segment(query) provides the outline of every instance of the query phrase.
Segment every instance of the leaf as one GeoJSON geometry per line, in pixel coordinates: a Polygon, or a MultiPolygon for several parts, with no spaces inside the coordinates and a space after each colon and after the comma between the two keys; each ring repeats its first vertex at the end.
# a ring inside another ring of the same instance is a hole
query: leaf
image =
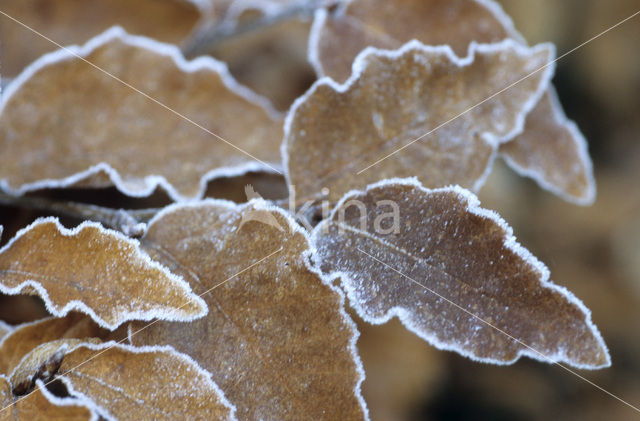
{"type": "Polygon", "coordinates": [[[172,347],[148,347],[136,348],[111,342],[102,344],[85,344],[65,355],[59,370],[58,374],[72,396],[77,396],[95,402],[95,411],[106,419],[153,419],[160,420],[193,419],[228,420],[235,419],[235,409],[226,399],[220,390],[211,379],[211,375],[190,358],[174,351],[172,347]]]}
{"type": "Polygon", "coordinates": [[[201,196],[209,179],[240,174],[252,170],[278,171],[271,163],[280,162],[279,147],[282,137],[281,123],[262,99],[234,81],[223,64],[209,57],[186,62],[176,47],[127,34],[121,28],[113,28],[80,47],[73,47],[44,56],[13,81],[3,96],[0,118],[0,149],[13,159],[6,160],[0,170],[0,186],[14,195],[41,188],[77,186],[99,187],[112,184],[125,194],[136,196],[150,195],[157,186],[164,188],[173,199],[179,200],[201,196]],[[108,72],[111,76],[88,64],[84,60],[108,72]]]}
{"type": "Polygon", "coordinates": [[[28,398],[18,397],[14,397],[11,392],[12,387],[8,379],[0,374],[0,421],[37,421],[64,420],[66,421],[95,420],[92,411],[87,407],[85,403],[75,399],[66,399],[57,398],[46,389],[41,381],[38,381],[36,390],[29,395],[28,398]]]}
{"type": "MultiPolygon", "coordinates": [[[[309,42],[309,59],[319,75],[326,75],[343,82],[350,76],[353,59],[368,46],[389,49],[399,48],[403,43],[415,39],[427,45],[450,45],[456,54],[463,55],[473,41],[481,43],[490,43],[509,38],[525,45],[525,41],[498,3],[491,0],[402,0],[398,2],[382,2],[375,0],[351,0],[342,4],[334,14],[322,9],[316,13],[309,42]]],[[[531,177],[538,182],[540,186],[569,201],[583,205],[592,203],[595,193],[595,184],[583,137],[573,122],[567,119],[551,87],[529,115],[523,134],[515,138],[514,143],[499,150],[518,173],[531,177]],[[542,157],[555,156],[549,161],[540,161],[542,157]],[[531,154],[525,158],[525,151],[531,154]]]]}
{"type": "Polygon", "coordinates": [[[534,74],[477,107],[473,106],[549,63],[554,50],[550,46],[542,45],[530,49],[507,40],[497,44],[471,46],[467,57],[459,60],[447,46],[427,47],[413,40],[396,51],[365,50],[356,60],[352,77],[343,85],[337,85],[329,79],[321,79],[302,97],[296,101],[287,118],[283,149],[291,195],[295,194],[304,198],[317,196],[322,188],[329,188],[328,200],[336,201],[350,189],[361,188],[382,178],[417,176],[426,186],[435,187],[456,184],[475,189],[483,183],[492,162],[500,139],[508,138],[521,129],[525,115],[536,102],[546,86],[552,73],[550,66],[534,74]]]}
{"type": "Polygon", "coordinates": [[[49,312],[61,318],[73,310],[87,314],[101,326],[113,330],[127,320],[150,320],[156,318],[181,321],[191,321],[206,314],[207,308],[203,300],[192,293],[188,284],[151,259],[139,247],[139,243],[115,231],[106,229],[97,223],[85,222],[72,230],[62,227],[56,218],[41,218],[21,231],[0,250],[0,292],[7,294],[35,293],[43,299],[49,312]]]}
{"type": "Polygon", "coordinates": [[[189,280],[195,291],[203,296],[209,306],[209,313],[206,318],[186,324],[159,322],[147,327],[137,323],[132,325],[130,339],[134,345],[168,344],[189,355],[212,374],[214,380],[237,408],[239,419],[322,420],[341,420],[362,419],[367,412],[359,392],[363,375],[355,347],[357,329],[343,309],[343,297],[336,289],[323,283],[318,274],[308,268],[309,246],[307,235],[281,210],[256,199],[243,207],[224,201],[208,201],[186,205],[175,205],[164,210],[151,221],[142,242],[152,256],[189,280]],[[276,226],[259,221],[276,221],[276,226]]]}
{"type": "Polygon", "coordinates": [[[9,375],[26,355],[35,348],[42,344],[61,339],[68,339],[72,338],[83,339],[95,337],[104,338],[109,333],[95,324],[90,318],[79,313],[72,313],[63,318],[49,318],[18,326],[0,342],[0,374],[9,375]]]}
{"type": "Polygon", "coordinates": [[[4,322],[5,321],[0,320],[0,343],[1,343],[5,336],[6,336],[11,333],[14,329],[12,326],[4,322]]]}
{"type": "Polygon", "coordinates": [[[364,192],[353,192],[343,198],[329,218],[315,227],[311,240],[317,251],[317,261],[324,273],[332,278],[339,277],[357,313],[368,322],[381,324],[396,315],[407,328],[439,349],[453,350],[474,360],[502,364],[512,363],[522,355],[544,361],[561,361],[580,368],[597,368],[610,365],[608,351],[585,306],[567,290],[550,282],[548,269],[516,241],[509,226],[496,213],[480,208],[476,196],[458,187],[427,190],[414,180],[391,180],[372,185],[364,192]],[[389,207],[396,209],[390,216],[389,207]]]}
{"type": "MultiPolygon", "coordinates": [[[[2,7],[3,13],[30,27],[59,44],[66,45],[81,43],[116,24],[123,26],[129,32],[150,37],[168,43],[179,43],[185,39],[193,29],[201,16],[197,1],[179,0],[138,0],[134,2],[126,0],[3,0],[2,7]]],[[[45,53],[55,50],[56,44],[38,35],[6,16],[0,14],[0,37],[3,41],[3,47],[0,51],[0,59],[3,76],[14,77],[30,63],[45,53]]]]}
{"type": "Polygon", "coordinates": [[[595,199],[595,185],[592,166],[588,153],[586,141],[575,124],[565,117],[554,89],[549,89],[528,116],[523,133],[510,142],[500,145],[500,152],[511,168],[521,174],[532,178],[546,189],[567,200],[582,205],[592,204],[595,199]]]}
{"type": "Polygon", "coordinates": [[[41,344],[25,355],[9,376],[10,381],[12,385],[12,391],[14,395],[25,395],[33,389],[37,380],[50,381],[58,370],[66,353],[87,342],[97,343],[100,340],[96,338],[86,339],[61,339],[41,344]]]}

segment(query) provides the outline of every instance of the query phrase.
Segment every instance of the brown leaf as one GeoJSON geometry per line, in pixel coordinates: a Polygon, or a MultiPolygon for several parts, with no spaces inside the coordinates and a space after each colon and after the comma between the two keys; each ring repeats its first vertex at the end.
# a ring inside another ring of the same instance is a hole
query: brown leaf
{"type": "Polygon", "coordinates": [[[12,326],[4,322],[5,321],[0,320],[0,343],[1,343],[5,336],[6,336],[11,333],[14,329],[12,326]]]}
{"type": "Polygon", "coordinates": [[[319,75],[328,76],[339,82],[345,82],[350,75],[353,61],[362,50],[369,46],[387,49],[396,49],[413,38],[427,45],[449,45],[459,57],[465,55],[472,40],[481,43],[491,43],[498,42],[510,37],[516,40],[522,39],[515,31],[510,20],[497,4],[490,1],[458,0],[401,0],[393,2],[374,0],[353,0],[342,3],[335,12],[330,14],[323,9],[316,12],[309,48],[310,60],[319,75]]]}
{"type": "Polygon", "coordinates": [[[553,51],[551,47],[543,45],[530,49],[507,40],[497,44],[471,46],[468,58],[458,59],[447,46],[427,47],[413,40],[397,51],[365,50],[353,66],[356,71],[344,85],[337,85],[329,79],[322,79],[293,105],[285,125],[285,142],[283,146],[291,193],[305,198],[318,195],[322,188],[329,188],[328,198],[335,202],[350,189],[359,188],[384,178],[417,176],[426,186],[435,187],[457,184],[477,190],[484,180],[500,140],[512,136],[522,128],[525,115],[537,101],[552,74],[551,65],[476,107],[472,107],[550,62],[553,51]]]}
{"type": "Polygon", "coordinates": [[[0,37],[3,41],[3,47],[0,51],[0,59],[3,76],[14,77],[27,65],[42,55],[57,48],[55,44],[9,18],[5,14],[28,26],[61,45],[79,44],[114,25],[121,25],[129,32],[150,37],[168,43],[179,43],[187,37],[201,17],[201,13],[195,1],[175,0],[138,0],[134,2],[127,0],[3,0],[0,18],[0,37]]]}
{"type": "Polygon", "coordinates": [[[101,342],[98,338],[86,339],[59,339],[39,345],[22,358],[20,362],[10,374],[9,379],[12,385],[12,391],[14,395],[24,395],[30,392],[35,386],[36,380],[40,379],[46,382],[50,381],[58,370],[66,353],[70,352],[77,347],[88,342],[97,343],[101,342]]]}
{"type": "Polygon", "coordinates": [[[127,320],[149,320],[156,318],[170,320],[189,321],[207,314],[207,307],[203,300],[192,293],[188,284],[151,259],[139,247],[139,243],[96,223],[86,222],[71,230],[62,227],[56,218],[41,218],[20,232],[0,250],[0,291],[6,294],[35,293],[43,299],[50,313],[62,318],[73,309],[89,315],[101,326],[112,330],[127,320]]]}
{"type": "Polygon", "coordinates": [[[452,350],[476,360],[500,364],[512,363],[522,355],[544,361],[560,361],[582,368],[598,368],[610,365],[608,351],[585,306],[567,290],[550,282],[548,269],[516,241],[509,226],[494,212],[480,208],[477,198],[466,190],[456,187],[428,190],[412,179],[383,182],[370,186],[366,192],[354,192],[344,197],[329,218],[315,227],[312,237],[322,271],[334,278],[339,276],[355,310],[367,321],[380,324],[397,315],[407,328],[438,348],[452,350]],[[397,209],[390,216],[389,207],[397,209]]]}
{"type": "Polygon", "coordinates": [[[190,358],[177,352],[170,347],[148,347],[136,348],[131,346],[119,345],[112,342],[98,345],[85,344],[65,355],[59,370],[58,375],[68,388],[71,395],[89,399],[95,403],[94,410],[106,419],[132,419],[136,420],[149,419],[164,420],[187,419],[228,420],[234,419],[235,408],[228,402],[209,374],[190,358]]]}
{"type": "MultiPolygon", "coordinates": [[[[353,59],[367,46],[391,49],[398,48],[405,42],[416,39],[427,45],[449,45],[459,55],[464,55],[472,42],[491,43],[510,38],[524,45],[525,41],[515,29],[511,20],[497,3],[491,0],[403,0],[392,2],[373,0],[352,0],[345,3],[333,14],[322,10],[316,13],[309,44],[309,58],[319,75],[326,75],[343,82],[350,76],[353,59]]],[[[592,203],[595,192],[590,160],[587,154],[584,139],[574,123],[566,118],[551,88],[529,115],[524,133],[515,140],[515,144],[501,149],[509,164],[518,172],[534,179],[544,188],[572,202],[585,205],[592,203]],[[539,161],[542,156],[553,157],[550,161],[539,161]],[[525,151],[534,156],[524,156],[525,151]]]]}
{"type": "Polygon", "coordinates": [[[0,421],[75,421],[96,420],[92,412],[86,404],[76,399],[61,399],[54,396],[46,389],[41,381],[38,381],[38,387],[27,397],[14,397],[11,392],[12,387],[8,379],[0,374],[0,421]]]}
{"type": "Polygon", "coordinates": [[[136,196],[150,195],[159,184],[176,200],[201,196],[209,179],[263,169],[276,172],[275,163],[280,161],[279,147],[282,137],[282,123],[264,100],[235,82],[223,64],[208,57],[186,62],[176,47],[129,35],[119,28],[113,28],[83,45],[52,53],[38,60],[9,85],[2,99],[0,119],[0,149],[12,160],[5,160],[0,170],[0,185],[15,194],[41,188],[76,186],[104,186],[108,180],[125,194],[136,196]],[[83,59],[108,72],[111,76],[86,63],[83,59]]]}
{"type": "Polygon", "coordinates": [[[595,184],[592,166],[588,153],[586,141],[575,124],[565,117],[554,89],[549,89],[533,110],[528,114],[523,133],[510,142],[500,145],[500,153],[511,167],[521,174],[532,178],[546,189],[569,201],[583,205],[592,204],[595,199],[595,184]]]}
{"type": "Polygon", "coordinates": [[[141,331],[135,323],[130,334],[133,344],[168,344],[191,356],[213,375],[213,379],[237,408],[240,419],[322,420],[343,420],[362,419],[366,412],[360,393],[360,384],[363,377],[355,347],[356,327],[343,309],[343,296],[332,287],[323,283],[319,276],[306,266],[309,250],[308,238],[283,211],[255,200],[240,207],[229,202],[211,200],[190,205],[172,206],[155,217],[142,241],[153,256],[190,281],[194,290],[205,298],[211,310],[206,318],[186,324],[159,322],[141,331]]]}
{"type": "Polygon", "coordinates": [[[7,335],[0,343],[0,374],[10,374],[30,351],[42,344],[56,340],[73,338],[82,339],[96,337],[103,338],[108,335],[108,331],[99,327],[87,316],[73,312],[63,318],[49,318],[31,323],[27,323],[16,327],[11,334],[7,335]]]}

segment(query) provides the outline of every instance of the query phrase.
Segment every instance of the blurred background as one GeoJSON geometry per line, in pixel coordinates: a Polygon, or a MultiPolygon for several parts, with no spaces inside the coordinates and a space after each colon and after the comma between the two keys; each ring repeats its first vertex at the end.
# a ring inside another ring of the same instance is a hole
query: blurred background
{"type": "MultiPolygon", "coordinates": [[[[484,206],[498,211],[512,226],[519,241],[550,267],[553,281],[568,288],[592,310],[592,318],[609,346],[613,367],[597,371],[578,371],[580,375],[634,405],[640,407],[640,48],[640,15],[558,61],[554,82],[567,115],[576,122],[589,142],[598,190],[596,203],[589,207],[574,206],[539,188],[533,181],[519,177],[499,161],[480,196],[484,206]]],[[[382,326],[360,325],[362,333],[359,345],[367,376],[362,388],[374,421],[474,419],[479,420],[536,420],[540,419],[627,420],[640,416],[636,411],[561,368],[524,358],[509,368],[479,364],[449,352],[437,351],[395,322],[382,326]]],[[[306,59],[306,43],[310,21],[291,20],[219,43],[210,53],[228,62],[234,77],[270,99],[282,111],[316,79],[306,59]]],[[[529,43],[555,42],[559,56],[638,10],[639,0],[535,0],[505,0],[501,2],[529,43]]],[[[245,201],[243,186],[250,182],[265,198],[282,198],[287,194],[281,177],[252,174],[241,177],[210,182],[207,195],[245,201]]],[[[90,192],[77,190],[37,192],[54,199],[77,200],[128,208],[160,206],[170,201],[161,191],[145,200],[125,198],[111,188],[90,192]]],[[[43,316],[41,304],[32,298],[0,297],[0,319],[15,323],[43,316]]],[[[5,227],[2,242],[43,213],[1,205],[0,221],[5,227]]],[[[67,218],[63,221],[70,227],[78,222],[67,218]]]]}

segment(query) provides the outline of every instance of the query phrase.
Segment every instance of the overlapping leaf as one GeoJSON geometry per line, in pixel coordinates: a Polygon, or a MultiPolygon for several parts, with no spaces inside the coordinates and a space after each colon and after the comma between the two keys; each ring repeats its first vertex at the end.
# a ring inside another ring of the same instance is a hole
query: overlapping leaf
{"type": "Polygon", "coordinates": [[[550,282],[548,269],[515,241],[511,228],[493,212],[480,208],[474,195],[458,187],[427,190],[414,180],[396,180],[370,186],[366,191],[350,193],[338,204],[331,217],[315,227],[312,238],[322,270],[332,277],[339,277],[356,311],[368,322],[382,323],[397,315],[406,327],[438,348],[454,350],[473,359],[496,363],[509,363],[524,355],[544,361],[561,361],[583,368],[599,368],[610,364],[608,351],[585,306],[567,290],[550,282]]]}
{"type": "Polygon", "coordinates": [[[0,344],[6,335],[10,334],[13,330],[13,327],[0,320],[0,344]]]}
{"type": "MultiPolygon", "coordinates": [[[[349,77],[353,61],[359,52],[368,46],[390,49],[398,48],[407,41],[416,39],[428,45],[449,45],[459,55],[464,55],[471,41],[490,43],[510,38],[524,44],[524,39],[514,28],[512,22],[497,3],[491,0],[402,0],[398,2],[388,2],[376,0],[352,0],[346,2],[333,13],[321,10],[316,14],[309,46],[310,60],[320,75],[327,75],[339,81],[344,81],[349,77]]],[[[595,188],[589,158],[585,155],[586,144],[582,136],[573,123],[566,118],[559,103],[548,104],[549,98],[554,96],[554,92],[548,92],[547,97],[537,105],[532,116],[533,121],[526,126],[524,135],[516,138],[518,145],[500,150],[510,164],[520,173],[531,177],[544,187],[568,200],[581,204],[592,203],[595,188]],[[523,160],[521,152],[522,147],[532,152],[532,157],[523,160]],[[553,165],[540,159],[554,154],[553,165]]]]}
{"type": "Polygon", "coordinates": [[[264,100],[234,82],[224,65],[210,58],[201,58],[187,63],[175,47],[128,35],[117,27],[95,38],[82,47],[63,50],[43,57],[22,73],[6,90],[0,116],[0,148],[8,158],[0,168],[0,186],[17,194],[39,188],[77,185],[98,186],[112,183],[124,193],[135,196],[148,195],[160,184],[174,200],[201,196],[207,179],[242,173],[252,169],[276,171],[282,134],[281,124],[264,100]]]}
{"type": "Polygon", "coordinates": [[[511,167],[522,174],[535,179],[545,188],[578,204],[591,204],[595,198],[595,183],[593,176],[592,164],[588,154],[586,142],[576,125],[564,115],[554,90],[550,88],[527,117],[524,132],[512,141],[501,145],[499,150],[511,167]]]}
{"type": "Polygon", "coordinates": [[[18,233],[0,252],[0,291],[10,294],[35,293],[44,300],[48,310],[56,316],[64,316],[73,309],[89,315],[102,326],[113,330],[127,320],[149,320],[153,318],[187,321],[203,316],[207,311],[206,303],[194,294],[185,282],[151,259],[139,247],[139,243],[111,230],[104,229],[99,224],[86,222],[71,230],[62,227],[56,219],[43,217],[18,233]]]}
{"type": "Polygon", "coordinates": [[[206,318],[186,324],[159,322],[142,330],[134,324],[131,331],[132,344],[169,344],[192,357],[213,375],[213,379],[237,408],[240,419],[322,420],[340,420],[362,419],[366,413],[360,394],[361,371],[359,359],[355,351],[356,327],[343,310],[343,297],[307,267],[309,240],[281,210],[256,201],[240,207],[225,201],[207,201],[191,205],[173,206],[160,213],[150,224],[142,242],[153,257],[189,280],[195,292],[202,293],[210,308],[206,318]]]}
{"type": "Polygon", "coordinates": [[[103,417],[109,419],[148,419],[165,420],[188,419],[227,420],[235,419],[235,409],[226,399],[221,391],[211,379],[211,375],[186,356],[176,352],[170,347],[147,347],[137,348],[108,342],[100,345],[84,344],[65,355],[58,372],[58,376],[66,385],[71,395],[87,399],[94,403],[94,410],[103,417]]]}
{"type": "Polygon", "coordinates": [[[70,339],[103,338],[108,336],[109,331],[101,328],[87,316],[74,312],[62,318],[49,318],[18,326],[0,342],[0,374],[10,375],[29,352],[42,344],[62,339],[70,339]]]}
{"type": "Polygon", "coordinates": [[[385,178],[417,176],[426,186],[435,187],[456,184],[475,189],[481,185],[490,167],[500,139],[508,138],[521,129],[525,115],[537,101],[549,82],[551,67],[542,68],[552,59],[553,49],[543,45],[529,49],[507,40],[497,44],[473,45],[466,59],[458,59],[448,47],[426,47],[417,42],[410,42],[397,51],[365,50],[354,63],[355,74],[343,85],[337,85],[329,79],[321,79],[292,107],[285,126],[285,142],[283,146],[291,193],[303,198],[317,196],[322,188],[329,188],[328,199],[336,201],[348,191],[385,178]],[[492,96],[510,86],[509,91],[492,96]]]}
{"type": "Polygon", "coordinates": [[[180,0],[137,0],[133,2],[129,0],[3,0],[0,9],[0,37],[3,41],[3,47],[0,51],[0,59],[3,77],[13,77],[38,57],[57,48],[54,42],[60,45],[80,44],[116,24],[122,26],[131,33],[148,36],[160,41],[177,44],[184,40],[192,31],[201,17],[198,1],[180,0]],[[18,21],[43,35],[38,35],[16,21],[18,21]]]}
{"type": "Polygon", "coordinates": [[[7,378],[0,374],[0,421],[34,421],[57,420],[80,421],[97,420],[90,408],[84,403],[75,399],[61,399],[54,396],[51,392],[47,391],[42,382],[38,382],[37,389],[30,394],[27,398],[14,396],[11,392],[12,388],[11,384],[7,378]]]}

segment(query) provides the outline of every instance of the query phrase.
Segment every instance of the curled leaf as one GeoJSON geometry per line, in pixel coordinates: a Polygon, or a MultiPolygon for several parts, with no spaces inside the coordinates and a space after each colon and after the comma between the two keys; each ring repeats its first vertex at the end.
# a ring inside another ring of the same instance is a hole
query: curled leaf
{"type": "Polygon", "coordinates": [[[78,339],[97,338],[105,338],[109,332],[99,327],[87,316],[73,312],[62,318],[49,318],[18,326],[0,342],[0,374],[10,375],[26,355],[35,348],[42,344],[57,340],[74,338],[78,339]]]}
{"type": "Polygon", "coordinates": [[[103,417],[109,419],[149,419],[164,420],[187,419],[229,420],[235,419],[235,409],[226,399],[221,391],[211,379],[211,375],[190,358],[177,352],[170,347],[143,347],[139,348],[111,343],[87,344],[78,347],[64,356],[58,374],[69,390],[69,394],[95,402],[94,410],[103,417]]]}
{"type": "MultiPolygon", "coordinates": [[[[463,55],[472,42],[491,43],[510,38],[524,45],[525,41],[498,3],[491,0],[401,0],[394,2],[381,2],[377,0],[351,0],[342,3],[333,14],[321,9],[316,14],[309,42],[309,58],[319,75],[326,75],[342,82],[349,77],[353,61],[360,51],[369,46],[388,49],[399,48],[403,43],[415,39],[427,45],[449,45],[457,55],[463,55]]],[[[532,178],[544,188],[572,202],[585,205],[592,202],[595,192],[590,160],[587,154],[584,139],[574,123],[565,116],[551,87],[529,115],[522,135],[516,137],[513,144],[501,148],[500,152],[517,172],[532,178]]]]}
{"type": "Polygon", "coordinates": [[[458,187],[427,190],[414,180],[392,180],[373,185],[363,192],[353,192],[343,198],[330,217],[315,227],[312,237],[322,271],[333,278],[339,277],[356,312],[367,321],[380,324],[397,315],[406,327],[436,347],[454,351],[476,360],[502,364],[511,363],[523,355],[543,361],[560,361],[582,368],[598,368],[610,365],[608,351],[585,306],[567,290],[550,282],[548,269],[516,241],[509,226],[496,213],[480,208],[476,196],[458,187]]]}
{"type": "Polygon", "coordinates": [[[12,388],[11,384],[7,378],[0,374],[0,421],[43,421],[48,420],[83,421],[94,421],[97,419],[86,403],[76,399],[62,399],[55,396],[49,392],[41,381],[37,381],[37,387],[27,398],[14,396],[11,392],[12,388]]]}
{"type": "Polygon", "coordinates": [[[361,188],[382,178],[417,176],[426,186],[435,187],[456,184],[475,189],[483,183],[500,141],[521,130],[526,113],[533,107],[547,85],[553,70],[549,64],[553,54],[553,48],[545,44],[530,49],[507,40],[498,44],[472,45],[466,58],[457,58],[449,47],[428,47],[414,41],[395,51],[366,50],[355,60],[353,76],[342,86],[327,78],[320,80],[294,104],[287,118],[283,151],[291,193],[305,198],[317,196],[323,187],[329,189],[328,198],[335,202],[350,189],[361,188]],[[494,95],[508,87],[508,91],[494,95]]]}
{"type": "Polygon", "coordinates": [[[136,196],[150,195],[157,186],[162,186],[174,200],[198,197],[203,193],[208,179],[266,169],[276,173],[282,134],[282,124],[263,99],[237,84],[230,76],[225,65],[211,58],[202,57],[193,61],[186,61],[176,47],[127,34],[121,28],[113,28],[80,47],[72,47],[44,56],[27,69],[9,85],[2,99],[0,119],[0,148],[6,156],[12,156],[0,168],[0,186],[16,195],[39,188],[75,186],[102,186],[112,184],[125,194],[136,196]]]}
{"type": "Polygon", "coordinates": [[[41,218],[20,232],[0,250],[0,291],[6,294],[34,293],[40,296],[51,313],[61,317],[74,310],[90,315],[100,326],[113,330],[127,320],[149,320],[155,318],[170,320],[190,321],[207,313],[207,307],[203,300],[193,294],[188,284],[151,259],[139,247],[139,243],[96,223],[86,222],[71,230],[62,227],[55,218],[41,218]]]}
{"type": "Polygon", "coordinates": [[[595,182],[593,176],[592,164],[588,154],[586,141],[575,124],[565,117],[554,89],[549,89],[527,117],[524,131],[513,140],[500,146],[499,152],[511,167],[521,174],[532,178],[545,188],[569,201],[584,205],[593,203],[595,196],[595,182]]]}
{"type": "Polygon", "coordinates": [[[13,77],[30,63],[42,55],[57,48],[55,44],[12,20],[8,16],[28,26],[61,45],[68,45],[81,43],[114,25],[121,25],[129,32],[150,37],[165,42],[177,44],[186,39],[201,17],[201,12],[196,1],[182,0],[138,0],[134,2],[126,0],[3,0],[0,18],[0,37],[3,41],[3,47],[0,51],[0,59],[3,76],[13,77]]]}
{"type": "Polygon", "coordinates": [[[210,200],[190,205],[175,205],[161,212],[150,224],[142,242],[153,257],[188,279],[195,291],[203,296],[210,310],[206,318],[186,324],[159,322],[144,328],[137,323],[132,326],[130,339],[133,344],[169,344],[192,357],[213,375],[213,379],[237,408],[240,419],[323,420],[343,420],[362,419],[367,412],[359,392],[363,376],[355,347],[357,332],[355,326],[343,309],[343,296],[307,267],[309,245],[307,236],[283,211],[256,200],[242,206],[227,202],[210,200]]]}

